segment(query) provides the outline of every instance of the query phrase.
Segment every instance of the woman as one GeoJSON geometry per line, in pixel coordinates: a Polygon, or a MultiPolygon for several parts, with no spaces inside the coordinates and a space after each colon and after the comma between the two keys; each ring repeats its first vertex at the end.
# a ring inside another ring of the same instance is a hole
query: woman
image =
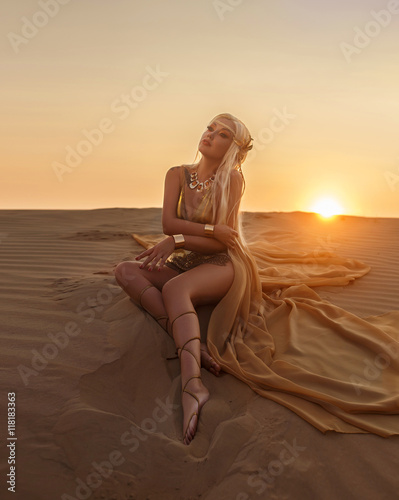
{"type": "Polygon", "coordinates": [[[195,434],[201,409],[210,396],[201,379],[201,365],[218,377],[221,367],[210,355],[205,343],[201,343],[199,322],[195,308],[201,305],[218,303],[231,287],[234,277],[234,267],[229,253],[234,250],[241,240],[238,219],[239,208],[244,186],[241,165],[252,146],[250,133],[242,122],[230,114],[225,113],[215,116],[202,135],[198,148],[202,158],[198,163],[171,168],[166,174],[162,218],[163,232],[169,236],[151,248],[137,256],[135,260],[146,259],[141,264],[134,262],[121,262],[115,270],[116,280],[128,295],[150,313],[174,339],[180,360],[182,384],[183,428],[183,442],[189,445],[195,434]],[[173,252],[183,248],[183,255],[173,252]]]}
{"type": "MultiPolygon", "coordinates": [[[[360,318],[322,299],[312,288],[316,286],[344,286],[367,273],[371,268],[358,261],[323,252],[304,253],[296,250],[296,240],[303,238],[300,231],[291,233],[288,248],[277,247],[272,228],[264,227],[259,234],[248,229],[248,244],[244,243],[238,224],[238,212],[244,183],[240,167],[251,147],[251,137],[245,126],[231,115],[223,114],[214,118],[202,136],[199,147],[202,157],[196,165],[171,168],[167,173],[162,221],[164,232],[170,236],[138,255],[137,259],[145,258],[144,263],[125,262],[118,265],[115,272],[117,281],[131,297],[149,311],[174,338],[180,359],[182,380],[183,442],[189,445],[195,434],[201,409],[210,396],[201,380],[200,369],[202,365],[216,375],[222,370],[233,375],[247,384],[258,394],[290,409],[322,432],[358,433],[371,432],[382,436],[399,435],[399,310],[376,317],[360,318]],[[215,304],[207,328],[207,346],[200,344],[199,327],[195,307],[207,303],[215,304]]],[[[150,235],[140,238],[146,244],[155,238],[150,235]]]]}

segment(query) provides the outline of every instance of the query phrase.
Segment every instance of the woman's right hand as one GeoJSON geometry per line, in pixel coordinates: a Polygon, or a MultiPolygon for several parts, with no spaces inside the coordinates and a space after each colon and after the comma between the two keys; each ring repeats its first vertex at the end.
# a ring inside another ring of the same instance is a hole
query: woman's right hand
{"type": "Polygon", "coordinates": [[[234,248],[236,241],[238,237],[238,232],[231,227],[227,225],[223,224],[218,224],[214,226],[214,237],[219,241],[225,245],[230,248],[234,248]]]}
{"type": "Polygon", "coordinates": [[[147,257],[145,261],[140,264],[140,268],[146,268],[151,271],[157,268],[159,272],[163,267],[168,257],[174,252],[175,248],[175,241],[172,236],[168,236],[152,247],[140,253],[135,259],[139,260],[145,257],[147,257]]]}

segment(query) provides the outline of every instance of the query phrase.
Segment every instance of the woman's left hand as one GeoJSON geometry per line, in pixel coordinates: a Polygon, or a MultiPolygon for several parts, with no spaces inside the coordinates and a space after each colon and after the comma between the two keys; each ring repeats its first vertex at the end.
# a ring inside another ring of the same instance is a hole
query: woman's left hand
{"type": "Polygon", "coordinates": [[[174,252],[175,248],[175,242],[173,236],[169,236],[161,241],[151,248],[146,250],[138,255],[135,259],[139,260],[145,257],[147,257],[144,262],[140,266],[140,268],[144,268],[148,265],[148,270],[151,271],[157,268],[159,272],[164,265],[168,257],[174,252]]]}
{"type": "Polygon", "coordinates": [[[219,241],[231,249],[235,247],[239,233],[231,227],[227,225],[223,224],[218,224],[214,226],[214,237],[219,241]]]}

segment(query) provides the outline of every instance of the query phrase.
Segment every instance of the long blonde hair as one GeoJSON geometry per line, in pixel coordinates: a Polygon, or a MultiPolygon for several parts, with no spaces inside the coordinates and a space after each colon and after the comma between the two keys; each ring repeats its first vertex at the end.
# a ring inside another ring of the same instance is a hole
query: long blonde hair
{"type": "MultiPolygon", "coordinates": [[[[244,123],[234,116],[228,113],[222,113],[213,118],[210,123],[216,122],[222,118],[230,120],[234,125],[233,136],[233,140],[229,148],[225,154],[217,170],[212,187],[211,197],[213,213],[212,220],[212,224],[226,224],[231,214],[236,207],[229,208],[231,174],[233,170],[237,170],[241,174],[243,181],[243,186],[240,198],[237,203],[240,204],[241,199],[245,189],[245,180],[242,171],[241,166],[247,155],[248,151],[252,149],[251,141],[253,140],[250,133],[244,123]]],[[[235,219],[234,224],[235,228],[241,233],[239,221],[235,219]]],[[[199,162],[197,162],[191,167],[196,168],[199,162]]],[[[198,150],[196,158],[200,154],[198,150]]]]}

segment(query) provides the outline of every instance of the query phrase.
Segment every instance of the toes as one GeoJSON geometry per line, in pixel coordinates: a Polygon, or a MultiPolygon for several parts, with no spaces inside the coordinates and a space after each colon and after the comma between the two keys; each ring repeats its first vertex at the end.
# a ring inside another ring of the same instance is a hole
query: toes
{"type": "Polygon", "coordinates": [[[213,375],[218,376],[220,375],[220,372],[221,368],[213,358],[210,358],[210,361],[209,370],[213,375]]]}
{"type": "Polygon", "coordinates": [[[218,364],[211,356],[207,350],[203,349],[201,349],[201,354],[202,366],[212,373],[213,375],[218,376],[219,376],[221,369],[221,368],[218,364]]]}
{"type": "Polygon", "coordinates": [[[220,367],[212,357],[212,372],[217,376],[219,376],[220,372],[220,367]]]}

